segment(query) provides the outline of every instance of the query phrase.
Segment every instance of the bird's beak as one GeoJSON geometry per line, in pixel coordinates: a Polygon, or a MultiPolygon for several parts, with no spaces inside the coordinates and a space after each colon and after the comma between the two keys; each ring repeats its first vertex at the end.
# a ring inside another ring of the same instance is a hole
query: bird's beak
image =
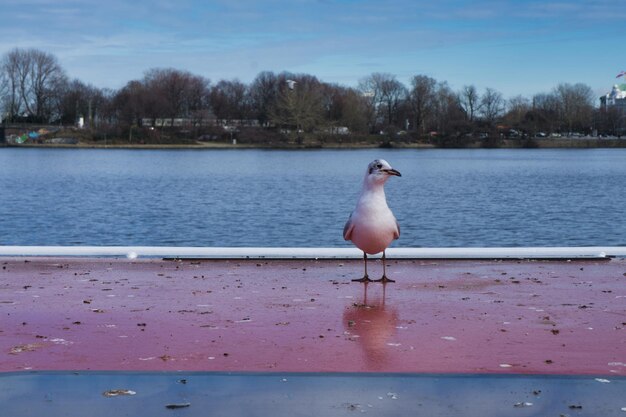
{"type": "Polygon", "coordinates": [[[381,170],[389,175],[393,175],[396,176],[401,177],[401,173],[398,171],[394,169],[387,169],[381,170]]]}

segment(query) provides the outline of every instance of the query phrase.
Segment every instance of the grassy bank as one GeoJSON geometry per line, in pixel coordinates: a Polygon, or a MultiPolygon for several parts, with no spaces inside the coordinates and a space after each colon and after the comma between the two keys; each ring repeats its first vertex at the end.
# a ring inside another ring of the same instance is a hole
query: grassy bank
{"type": "Polygon", "coordinates": [[[130,138],[109,137],[82,129],[34,126],[23,126],[15,129],[7,129],[6,133],[7,139],[5,145],[17,147],[76,148],[162,149],[247,149],[251,148],[270,149],[351,149],[374,148],[408,148],[412,149],[433,148],[611,148],[626,148],[626,139],[612,139],[588,137],[582,138],[535,138],[513,139],[495,138],[477,139],[465,136],[436,137],[432,138],[414,137],[408,134],[395,136],[364,134],[336,135],[313,133],[303,134],[299,137],[283,135],[277,132],[273,134],[265,129],[255,129],[243,132],[238,137],[227,135],[210,135],[208,140],[197,140],[165,131],[156,133],[150,131],[146,134],[130,138]],[[41,133],[32,138],[27,136],[28,132],[34,133],[36,128],[41,133]]]}
{"type": "Polygon", "coordinates": [[[382,146],[375,143],[327,143],[323,144],[307,143],[300,144],[292,143],[259,144],[241,143],[234,144],[230,143],[220,143],[216,142],[206,143],[201,142],[195,143],[173,144],[139,144],[109,143],[109,144],[89,142],[80,142],[76,144],[8,144],[7,147],[34,148],[45,148],[100,149],[206,149],[350,149],[387,148],[413,148],[417,149],[424,148],[436,148],[436,145],[417,143],[410,144],[408,143],[394,144],[382,146]]]}
{"type": "Polygon", "coordinates": [[[97,149],[234,149],[362,149],[381,148],[404,149],[428,149],[437,148],[460,149],[484,149],[488,148],[509,149],[536,148],[576,148],[580,149],[591,148],[626,148],[626,139],[561,139],[557,140],[549,139],[536,139],[532,145],[513,140],[505,140],[495,146],[478,142],[474,142],[456,146],[431,144],[427,143],[387,142],[381,143],[366,142],[348,143],[326,143],[322,144],[316,143],[280,143],[266,144],[210,142],[181,143],[167,144],[110,143],[94,142],[80,142],[76,144],[44,143],[5,144],[6,147],[33,148],[97,149]]]}

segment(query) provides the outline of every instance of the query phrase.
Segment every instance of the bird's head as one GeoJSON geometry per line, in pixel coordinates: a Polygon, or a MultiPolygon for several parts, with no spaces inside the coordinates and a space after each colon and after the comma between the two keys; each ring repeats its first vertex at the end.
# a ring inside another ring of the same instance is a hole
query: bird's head
{"type": "Polygon", "coordinates": [[[400,172],[392,168],[390,164],[386,161],[382,159],[376,159],[369,164],[367,169],[366,176],[366,181],[370,183],[383,183],[391,176],[401,176],[400,172]]]}

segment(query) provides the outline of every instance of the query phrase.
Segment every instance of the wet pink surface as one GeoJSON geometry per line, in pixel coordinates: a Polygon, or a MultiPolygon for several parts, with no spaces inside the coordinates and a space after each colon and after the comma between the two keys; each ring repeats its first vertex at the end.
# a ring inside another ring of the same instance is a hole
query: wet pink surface
{"type": "MultiPolygon", "coordinates": [[[[353,283],[349,280],[362,275],[361,261],[315,260],[279,261],[190,261],[42,258],[0,258],[0,371],[32,370],[141,370],[403,372],[452,373],[626,374],[626,261],[388,261],[388,275],[398,282],[386,285],[353,283]]],[[[377,275],[381,261],[371,262],[370,272],[377,275]]]]}

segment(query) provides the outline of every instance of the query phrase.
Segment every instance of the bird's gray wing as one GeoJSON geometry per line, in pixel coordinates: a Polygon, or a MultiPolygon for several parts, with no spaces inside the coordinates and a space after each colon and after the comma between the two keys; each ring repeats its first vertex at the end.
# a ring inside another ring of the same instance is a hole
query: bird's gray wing
{"type": "Polygon", "coordinates": [[[397,220],[397,219],[395,220],[396,230],[394,232],[394,240],[399,238],[400,236],[400,226],[397,220]]]}
{"type": "Polygon", "coordinates": [[[352,222],[352,215],[351,213],[349,218],[345,224],[343,231],[343,234],[344,240],[351,240],[351,236],[354,226],[352,222]]]}

